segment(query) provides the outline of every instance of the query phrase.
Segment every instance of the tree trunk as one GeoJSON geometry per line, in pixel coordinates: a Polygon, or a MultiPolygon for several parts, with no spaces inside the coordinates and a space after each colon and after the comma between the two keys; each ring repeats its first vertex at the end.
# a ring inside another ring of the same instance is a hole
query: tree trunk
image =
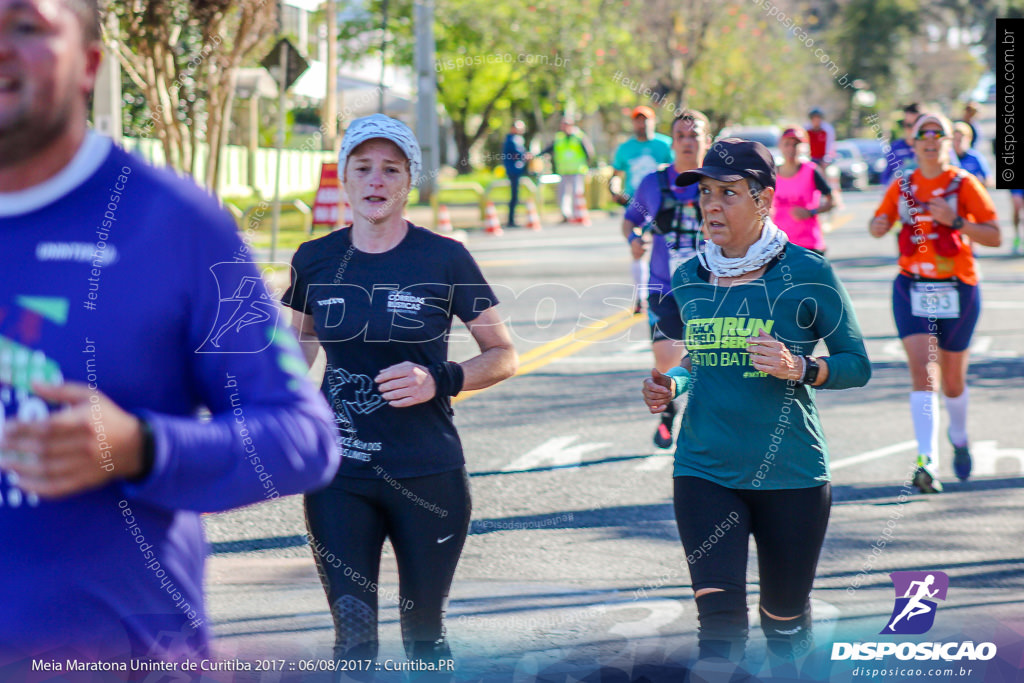
{"type": "Polygon", "coordinates": [[[467,121],[463,118],[453,118],[452,119],[453,134],[456,145],[458,160],[456,164],[456,168],[458,175],[464,175],[469,173],[473,170],[470,164],[470,150],[472,145],[472,141],[467,129],[467,121]]]}

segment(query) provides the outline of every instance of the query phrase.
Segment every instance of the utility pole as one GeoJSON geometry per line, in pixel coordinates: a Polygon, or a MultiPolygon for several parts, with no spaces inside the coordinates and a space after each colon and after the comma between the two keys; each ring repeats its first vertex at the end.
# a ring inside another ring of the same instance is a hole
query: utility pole
{"type": "Polygon", "coordinates": [[[325,126],[322,141],[323,150],[338,151],[337,141],[339,125],[338,116],[338,61],[337,38],[338,33],[336,0],[326,0],[325,7],[326,14],[327,48],[327,70],[326,97],[322,112],[322,122],[325,126]]]}
{"type": "Polygon", "coordinates": [[[414,17],[416,42],[415,49],[415,69],[417,77],[416,132],[423,156],[423,175],[418,185],[420,203],[428,203],[435,189],[437,174],[440,168],[439,139],[435,59],[434,16],[434,0],[415,0],[414,17]]]}

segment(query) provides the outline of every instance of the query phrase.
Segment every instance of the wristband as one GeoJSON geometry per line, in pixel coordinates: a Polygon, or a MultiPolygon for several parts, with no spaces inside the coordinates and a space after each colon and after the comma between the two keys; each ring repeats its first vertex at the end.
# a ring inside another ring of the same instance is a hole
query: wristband
{"type": "Polygon", "coordinates": [[[691,373],[685,368],[681,366],[677,366],[672,368],[665,374],[673,379],[674,390],[672,399],[676,398],[688,390],[691,378],[691,373]]]}
{"type": "Polygon", "coordinates": [[[819,213],[819,208],[814,208],[816,209],[810,209],[809,212],[812,217],[816,217],[819,213]]]}
{"type": "Polygon", "coordinates": [[[135,476],[127,480],[133,483],[137,483],[146,479],[152,471],[155,461],[156,442],[152,427],[146,419],[140,416],[136,416],[138,420],[142,441],[141,452],[140,456],[141,464],[140,472],[135,476]]]}
{"type": "Polygon", "coordinates": [[[428,369],[435,382],[436,390],[435,396],[455,396],[461,392],[464,384],[464,371],[460,364],[453,361],[448,361],[431,365],[428,369]]]}

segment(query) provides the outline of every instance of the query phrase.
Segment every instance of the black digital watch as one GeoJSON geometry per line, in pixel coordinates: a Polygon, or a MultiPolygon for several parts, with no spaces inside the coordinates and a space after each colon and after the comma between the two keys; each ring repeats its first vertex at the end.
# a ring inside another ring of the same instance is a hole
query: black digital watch
{"type": "Polygon", "coordinates": [[[801,380],[802,384],[813,386],[817,380],[820,368],[818,360],[811,356],[804,356],[805,364],[804,374],[801,380]]]}

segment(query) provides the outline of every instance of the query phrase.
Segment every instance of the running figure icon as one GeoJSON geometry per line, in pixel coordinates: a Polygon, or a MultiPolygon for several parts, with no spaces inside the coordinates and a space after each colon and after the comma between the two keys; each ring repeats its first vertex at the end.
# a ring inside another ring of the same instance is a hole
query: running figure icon
{"type": "Polygon", "coordinates": [[[938,602],[946,600],[949,584],[949,576],[943,572],[935,569],[925,571],[907,571],[891,573],[895,595],[895,601],[888,623],[880,633],[885,634],[919,635],[927,632],[933,627],[938,607],[938,602]]]}
{"type": "Polygon", "coordinates": [[[916,616],[934,611],[934,606],[922,602],[923,598],[935,597],[940,589],[928,590],[934,584],[935,578],[933,574],[928,574],[924,581],[912,581],[904,597],[910,599],[900,614],[887,626],[888,630],[895,632],[895,626],[898,621],[906,616],[907,621],[916,616]],[[916,587],[916,594],[912,594],[916,587]]]}

